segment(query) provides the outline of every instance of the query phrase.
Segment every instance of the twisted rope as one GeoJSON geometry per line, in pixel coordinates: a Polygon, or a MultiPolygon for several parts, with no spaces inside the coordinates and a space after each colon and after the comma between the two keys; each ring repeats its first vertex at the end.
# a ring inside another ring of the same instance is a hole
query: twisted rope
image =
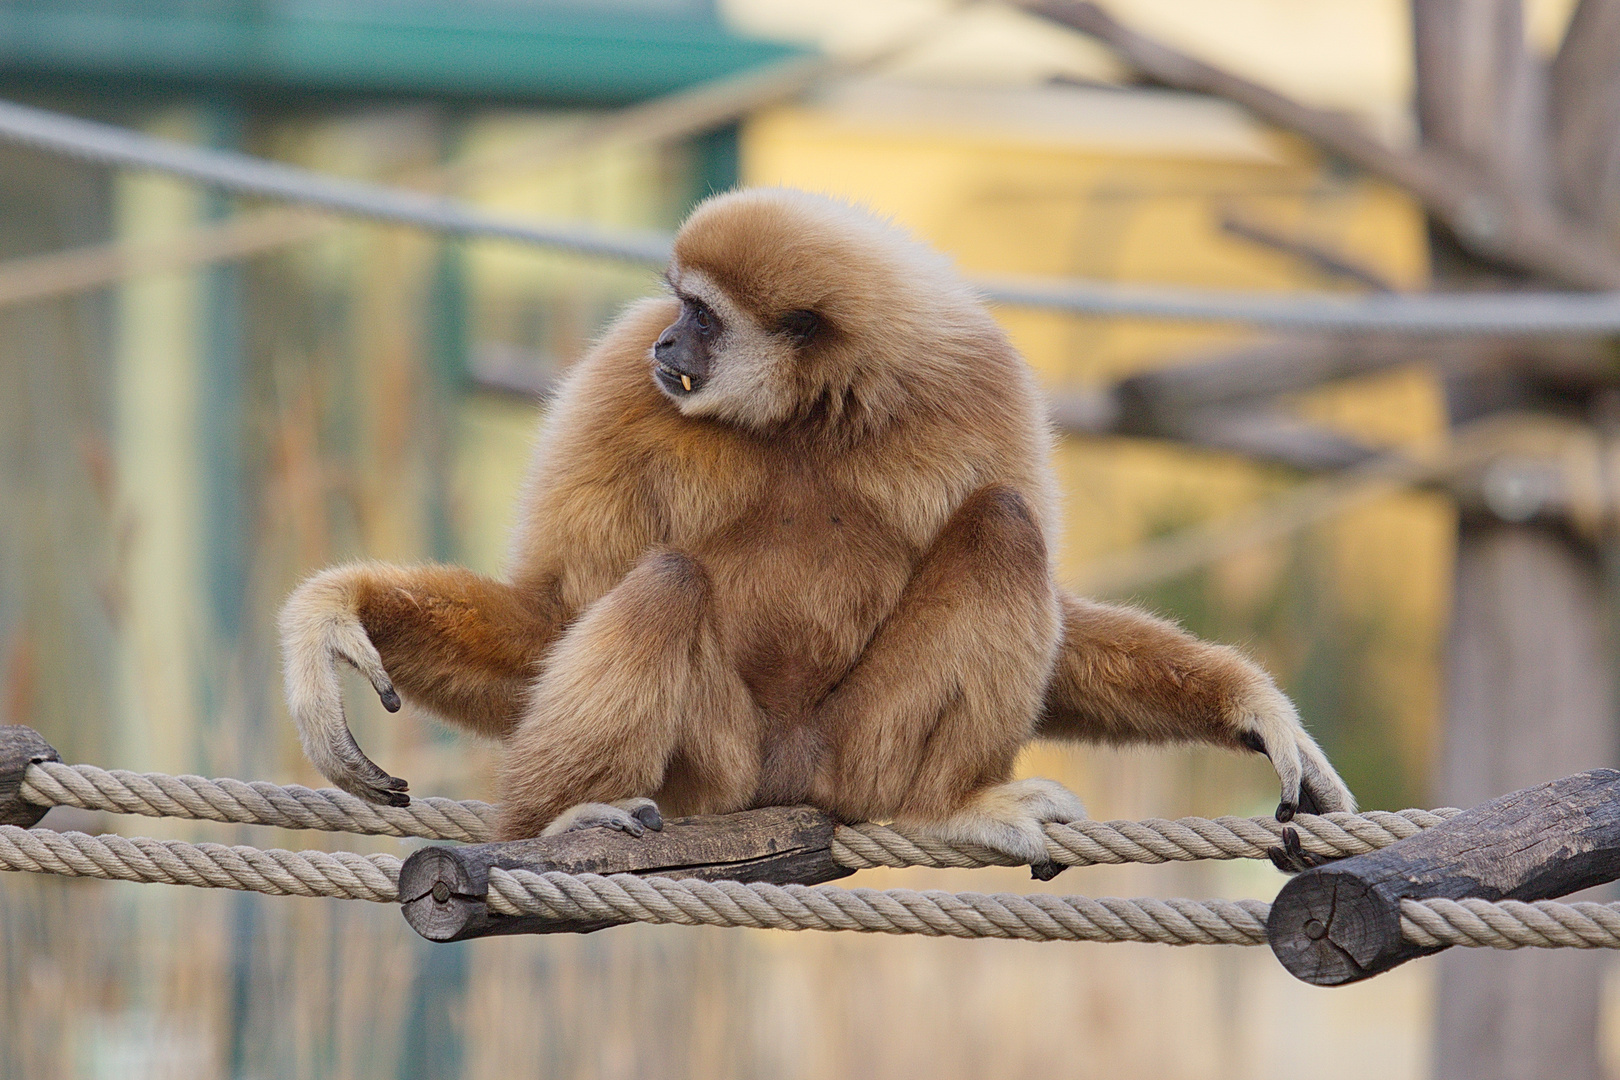
{"type": "MultiPolygon", "coordinates": [[[[1446,808],[1435,810],[1376,811],[1360,814],[1299,815],[1286,825],[1268,817],[1246,818],[1229,817],[1051,823],[1045,826],[1049,859],[1067,866],[1267,857],[1267,850],[1280,844],[1283,828],[1295,828],[1306,851],[1323,856],[1350,856],[1382,848],[1457,815],[1461,810],[1446,808]]],[[[952,845],[911,835],[889,826],[868,823],[838,828],[831,850],[835,863],[853,868],[925,866],[974,868],[992,865],[1020,865],[1016,859],[990,849],[952,845]]]]}
{"type": "MultiPolygon", "coordinates": [[[[1270,904],[1254,900],[1127,899],[1072,896],[928,892],[775,885],[491,869],[486,903],[494,913],[581,920],[625,920],[655,923],[1055,941],[1129,941],[1171,944],[1264,944],[1270,904]]],[[[59,875],[394,903],[401,861],[390,855],[284,850],[57,832],[0,825],[0,869],[59,875]]],[[[1402,902],[1402,937],[1419,946],[1620,948],[1620,904],[1432,900],[1402,902]]]]}
{"type": "Polygon", "coordinates": [[[1070,896],[926,892],[706,881],[625,875],[570,874],[491,869],[487,902],[490,910],[509,915],[529,914],[566,919],[627,919],[646,922],[803,930],[834,930],[974,938],[1014,938],[1036,941],[1135,941],[1171,944],[1264,944],[1266,939],[1265,919],[1270,906],[1261,901],[1119,899],[1070,896]]]}
{"type": "Polygon", "coordinates": [[[364,855],[347,852],[292,851],[113,836],[92,837],[86,834],[0,825],[0,868],[58,875],[253,891],[273,895],[299,895],[396,902],[400,860],[388,854],[364,855]]]}
{"type": "Polygon", "coordinates": [[[494,807],[487,803],[436,798],[413,798],[407,807],[379,806],[343,791],[184,775],[146,774],[53,762],[29,764],[19,793],[26,802],[46,806],[66,805],[88,810],[366,834],[476,842],[490,840],[494,807]]]}
{"type": "Polygon", "coordinates": [[[1527,947],[1620,948],[1620,904],[1537,902],[1434,899],[1402,902],[1402,936],[1414,945],[1431,946],[1444,944],[1505,949],[1527,947]]]}
{"type": "MultiPolygon", "coordinates": [[[[490,841],[494,807],[484,802],[415,797],[407,807],[380,806],[338,790],[182,775],[146,774],[46,761],[28,766],[20,792],[26,802],[44,806],[68,805],[88,810],[380,835],[474,842],[490,841]]],[[[1049,858],[1060,865],[1260,858],[1280,842],[1283,825],[1268,817],[1193,819],[1056,823],[1046,825],[1049,858]]],[[[989,849],[950,845],[886,825],[839,826],[832,845],[833,860],[846,867],[976,867],[1017,864],[1015,859],[989,849]]],[[[1457,809],[1297,816],[1288,826],[1298,830],[1304,850],[1322,856],[1350,856],[1382,848],[1457,814],[1457,809]]]]}

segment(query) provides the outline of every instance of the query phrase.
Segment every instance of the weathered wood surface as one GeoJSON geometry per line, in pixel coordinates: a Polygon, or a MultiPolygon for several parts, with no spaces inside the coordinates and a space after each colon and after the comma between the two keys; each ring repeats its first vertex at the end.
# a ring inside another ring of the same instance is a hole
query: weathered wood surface
{"type": "Polygon", "coordinates": [[[1294,976],[1317,985],[1339,985],[1365,979],[1413,958],[1440,950],[1407,945],[1401,937],[1400,904],[1403,899],[1462,898],[1544,900],[1620,878],[1620,772],[1604,769],[1578,774],[1507,795],[1473,808],[1450,821],[1381,850],[1311,870],[1286,883],[1273,904],[1267,926],[1272,951],[1294,976]]]}
{"type": "MultiPolygon", "coordinates": [[[[1434,791],[1437,804],[1473,806],[1497,795],[1586,769],[1615,765],[1614,692],[1604,570],[1593,552],[1585,552],[1558,528],[1494,524],[1465,512],[1458,536],[1452,631],[1446,664],[1448,701],[1442,754],[1434,791]]],[[[1432,961],[1435,984],[1432,1080],[1596,1080],[1605,1075],[1598,1039],[1608,959],[1603,950],[1485,949],[1456,948],[1432,961]]]]}
{"type": "Polygon", "coordinates": [[[609,828],[594,828],[552,837],[500,843],[425,848],[413,854],[401,868],[399,892],[404,918],[424,938],[444,942],[500,934],[588,932],[619,924],[620,920],[587,922],[490,913],[485,903],[490,868],[688,878],[750,882],[816,884],[854,873],[831,860],[831,844],[837,823],[823,813],[810,807],[774,807],[730,815],[669,819],[660,830],[637,838],[609,828]]]}
{"type": "Polygon", "coordinates": [[[50,808],[22,801],[20,791],[29,764],[46,761],[61,761],[58,753],[34,730],[24,725],[0,726],[0,823],[28,827],[35,825],[50,808]]]}

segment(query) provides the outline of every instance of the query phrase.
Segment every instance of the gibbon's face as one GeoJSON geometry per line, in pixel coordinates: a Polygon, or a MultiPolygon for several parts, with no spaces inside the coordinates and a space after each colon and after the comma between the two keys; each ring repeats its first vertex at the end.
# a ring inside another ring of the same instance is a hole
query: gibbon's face
{"type": "Polygon", "coordinates": [[[669,285],[682,306],[678,318],[665,328],[651,349],[652,379],[685,415],[713,417],[760,429],[787,420],[798,407],[795,374],[802,352],[816,340],[823,328],[822,316],[810,309],[788,311],[765,326],[701,272],[676,266],[668,274],[669,285]]]}

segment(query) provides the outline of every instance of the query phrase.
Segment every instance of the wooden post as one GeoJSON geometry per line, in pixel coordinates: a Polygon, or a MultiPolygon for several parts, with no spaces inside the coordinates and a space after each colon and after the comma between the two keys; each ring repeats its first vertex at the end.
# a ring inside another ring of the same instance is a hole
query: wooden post
{"type": "MultiPolygon", "coordinates": [[[[1594,557],[1551,528],[1464,520],[1459,535],[1452,635],[1448,668],[1448,715],[1437,800],[1464,806],[1561,774],[1614,762],[1613,661],[1606,638],[1602,579],[1594,557]]],[[[1435,992],[1435,1075],[1438,1080],[1595,1080],[1603,1075],[1597,1040],[1602,977],[1608,960],[1596,951],[1455,949],[1438,958],[1435,992]]]]}
{"type": "Polygon", "coordinates": [[[50,808],[22,801],[20,790],[29,764],[47,761],[61,761],[58,753],[34,730],[25,726],[0,726],[0,823],[28,827],[35,825],[50,808]]]}
{"type": "Polygon", "coordinates": [[[529,916],[514,917],[491,913],[485,902],[490,868],[688,878],[750,882],[814,884],[846,876],[854,872],[833,862],[830,847],[837,823],[823,813],[810,807],[774,807],[730,815],[667,819],[662,830],[638,838],[607,828],[589,829],[548,838],[476,845],[428,847],[414,853],[402,866],[398,890],[405,921],[424,937],[439,943],[500,934],[588,932],[619,924],[624,920],[582,921],[529,916]]]}
{"type": "Polygon", "coordinates": [[[1275,899],[1267,925],[1272,950],[1292,975],[1316,985],[1341,985],[1371,977],[1417,956],[1439,951],[1406,944],[1401,937],[1400,906],[1402,899],[1461,898],[1544,900],[1620,878],[1620,772],[1605,769],[1582,773],[1503,796],[1469,810],[1450,821],[1384,849],[1308,871],[1289,881],[1275,899]]]}

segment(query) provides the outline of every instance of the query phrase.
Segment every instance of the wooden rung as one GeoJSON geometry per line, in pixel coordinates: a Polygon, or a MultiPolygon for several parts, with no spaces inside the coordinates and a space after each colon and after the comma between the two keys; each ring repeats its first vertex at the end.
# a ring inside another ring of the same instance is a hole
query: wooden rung
{"type": "Polygon", "coordinates": [[[427,847],[412,854],[401,867],[399,897],[405,920],[426,939],[443,942],[501,934],[588,932],[619,924],[625,920],[596,921],[560,920],[536,916],[507,916],[491,912],[485,903],[490,868],[668,877],[782,884],[815,884],[847,876],[855,871],[834,863],[830,848],[837,824],[828,815],[809,807],[771,807],[738,814],[667,819],[662,829],[637,838],[611,828],[591,828],[547,838],[475,845],[427,847]]]}

